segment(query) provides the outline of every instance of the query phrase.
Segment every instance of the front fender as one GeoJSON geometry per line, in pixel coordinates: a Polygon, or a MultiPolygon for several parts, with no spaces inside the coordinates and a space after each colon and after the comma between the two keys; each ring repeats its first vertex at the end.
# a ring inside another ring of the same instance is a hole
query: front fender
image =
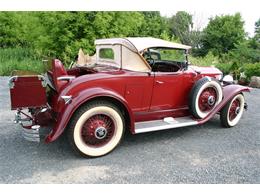
{"type": "Polygon", "coordinates": [[[223,99],[208,115],[204,118],[197,121],[199,122],[197,123],[202,124],[206,122],[211,119],[214,115],[222,109],[227,103],[229,101],[236,95],[243,92],[250,92],[250,88],[249,87],[245,87],[240,85],[228,85],[223,87],[223,99]]]}
{"type": "Polygon", "coordinates": [[[70,103],[65,105],[61,110],[61,111],[58,116],[57,121],[53,129],[49,135],[45,138],[45,142],[48,143],[53,141],[57,139],[64,131],[70,119],[75,111],[84,103],[92,99],[92,98],[101,97],[110,97],[115,99],[123,104],[128,112],[128,113],[130,117],[130,127],[132,131],[134,127],[134,125],[133,114],[125,99],[119,94],[113,91],[101,88],[91,88],[80,92],[74,97],[72,97],[72,99],[70,103]]]}

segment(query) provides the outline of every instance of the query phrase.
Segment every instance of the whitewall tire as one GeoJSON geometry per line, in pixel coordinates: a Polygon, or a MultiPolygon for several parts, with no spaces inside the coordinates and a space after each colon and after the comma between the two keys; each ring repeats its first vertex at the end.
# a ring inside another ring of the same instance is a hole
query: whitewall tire
{"type": "Polygon", "coordinates": [[[244,111],[244,107],[245,101],[244,97],[242,94],[238,94],[232,98],[224,107],[221,111],[220,115],[221,123],[224,127],[232,127],[238,124],[242,116],[244,111]]]}
{"type": "Polygon", "coordinates": [[[85,156],[92,157],[97,157],[105,155],[112,151],[120,142],[124,133],[125,123],[122,115],[118,108],[112,104],[108,102],[94,102],[79,109],[73,118],[69,126],[68,133],[69,139],[74,149],[75,149],[81,154],[85,156]]]}

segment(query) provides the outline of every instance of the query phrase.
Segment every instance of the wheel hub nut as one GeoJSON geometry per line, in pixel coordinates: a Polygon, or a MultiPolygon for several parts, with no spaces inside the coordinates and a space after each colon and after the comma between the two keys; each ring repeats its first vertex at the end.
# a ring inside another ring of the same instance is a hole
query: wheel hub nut
{"type": "Polygon", "coordinates": [[[240,110],[240,107],[237,107],[235,111],[236,116],[239,112],[240,110]]]}
{"type": "Polygon", "coordinates": [[[211,107],[215,102],[215,97],[213,96],[209,96],[208,99],[208,103],[211,107]]]}
{"type": "Polygon", "coordinates": [[[107,132],[106,128],[102,127],[98,127],[95,131],[95,137],[98,139],[102,139],[106,137],[107,133],[107,132]]]}

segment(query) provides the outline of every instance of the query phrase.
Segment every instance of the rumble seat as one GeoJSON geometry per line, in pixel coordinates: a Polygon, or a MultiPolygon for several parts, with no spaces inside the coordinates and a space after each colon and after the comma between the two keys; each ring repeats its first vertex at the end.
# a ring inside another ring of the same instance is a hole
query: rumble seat
{"type": "Polygon", "coordinates": [[[59,77],[68,75],[66,70],[64,66],[61,62],[60,60],[56,59],[52,61],[52,72],[53,80],[55,87],[57,91],[60,91],[61,87],[65,84],[68,82],[66,81],[59,81],[58,78],[59,77]]]}

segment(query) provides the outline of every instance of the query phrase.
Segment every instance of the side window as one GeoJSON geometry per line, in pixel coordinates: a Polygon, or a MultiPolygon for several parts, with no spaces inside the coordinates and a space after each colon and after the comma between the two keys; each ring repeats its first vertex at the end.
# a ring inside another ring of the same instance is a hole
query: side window
{"type": "Polygon", "coordinates": [[[112,48],[101,48],[99,51],[99,58],[103,59],[114,60],[114,52],[112,48]]]}

